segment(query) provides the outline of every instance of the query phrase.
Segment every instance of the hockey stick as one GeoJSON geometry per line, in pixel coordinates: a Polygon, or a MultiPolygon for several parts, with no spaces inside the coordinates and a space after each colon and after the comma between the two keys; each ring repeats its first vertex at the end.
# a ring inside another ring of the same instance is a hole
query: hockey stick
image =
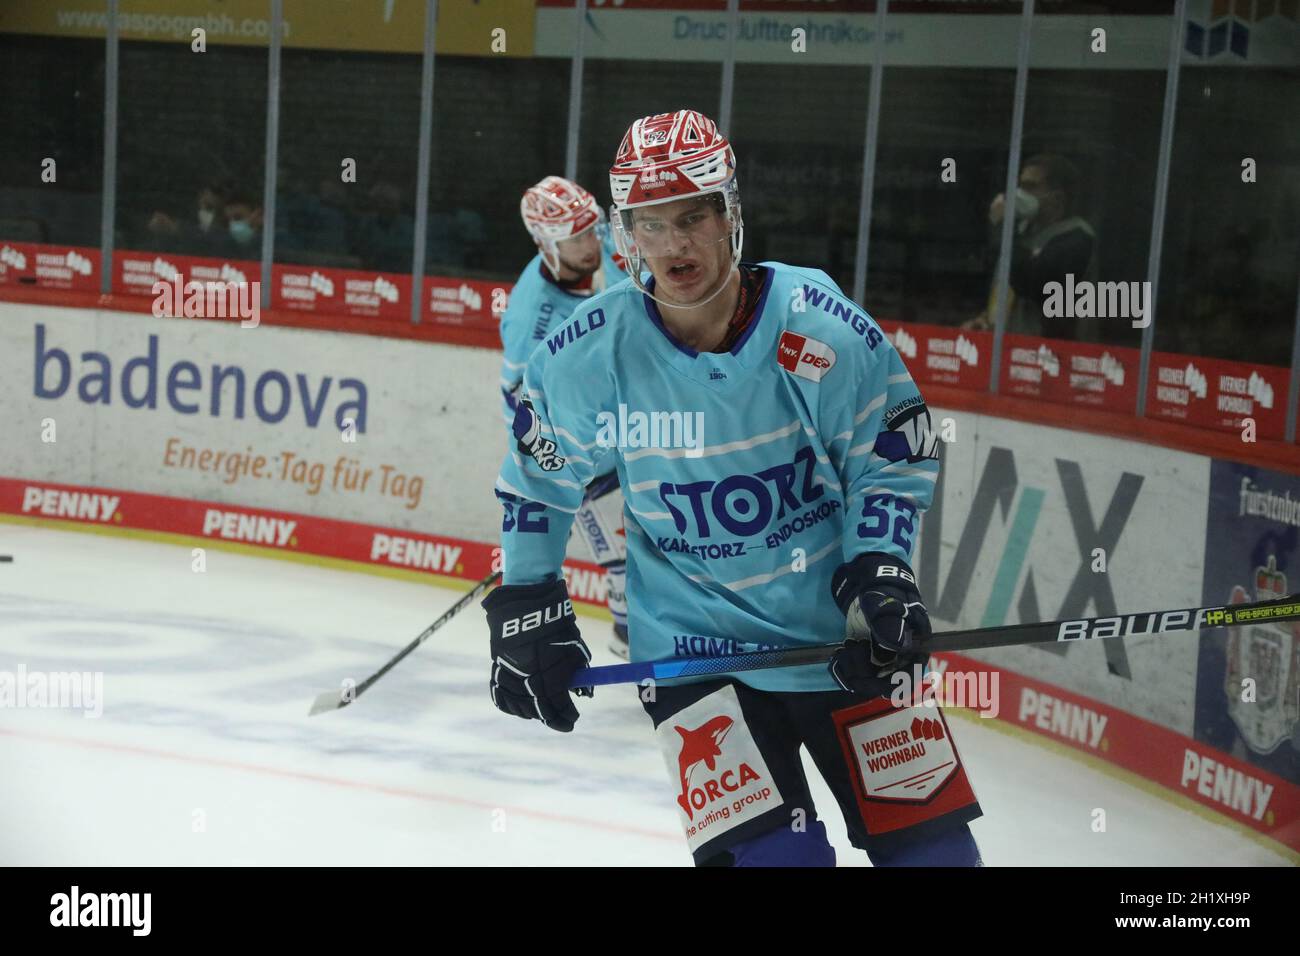
{"type": "Polygon", "coordinates": [[[328,691],[317,696],[309,712],[309,716],[342,708],[350,704],[443,625],[501,578],[501,572],[497,571],[478,583],[441,616],[376,672],[360,683],[352,686],[346,682],[340,689],[328,691]]]}
{"type": "MultiPolygon", "coordinates": [[[[1270,622],[1300,620],[1300,593],[1289,597],[1256,603],[1149,612],[1132,615],[1088,618],[953,631],[936,634],[923,645],[929,654],[1012,646],[1143,635],[1270,622]]],[[[569,687],[573,688],[719,674],[828,662],[841,643],[721,655],[592,667],[577,670],[569,687]]]]}

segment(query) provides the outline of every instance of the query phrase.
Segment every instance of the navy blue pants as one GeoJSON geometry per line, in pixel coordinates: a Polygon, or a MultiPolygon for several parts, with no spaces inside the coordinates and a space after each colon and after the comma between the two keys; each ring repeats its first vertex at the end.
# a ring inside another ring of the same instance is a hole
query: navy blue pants
{"type": "Polygon", "coordinates": [[[853,847],[867,851],[874,865],[920,865],[965,866],[980,865],[979,854],[967,824],[982,815],[978,805],[899,832],[875,836],[868,834],[856,799],[851,776],[831,713],[864,700],[844,691],[810,692],[775,692],[755,690],[731,678],[655,688],[655,700],[641,702],[656,728],[681,710],[730,683],[736,690],[745,722],[784,801],[780,806],[737,826],[695,849],[695,865],[766,865],[805,866],[834,865],[834,855],[810,795],[799,748],[805,747],[838,803],[853,847]],[[804,810],[803,829],[791,827],[794,811],[804,810]]]}

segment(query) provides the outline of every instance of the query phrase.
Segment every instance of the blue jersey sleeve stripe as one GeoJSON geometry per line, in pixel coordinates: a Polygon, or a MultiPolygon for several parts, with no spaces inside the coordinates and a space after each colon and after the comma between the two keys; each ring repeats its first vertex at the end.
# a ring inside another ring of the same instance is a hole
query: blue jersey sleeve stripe
{"type": "Polygon", "coordinates": [[[553,428],[543,422],[542,425],[542,430],[553,434],[557,437],[562,438],[568,443],[565,447],[566,453],[570,447],[585,451],[589,451],[601,444],[598,439],[587,443],[581,442],[577,437],[563,427],[557,426],[553,428]]]}
{"type": "Polygon", "coordinates": [[[672,520],[672,515],[667,512],[650,512],[638,510],[627,503],[628,510],[633,514],[640,518],[647,520],[672,520]]]}
{"type": "Polygon", "coordinates": [[[744,451],[785,438],[802,427],[802,421],[797,420],[776,430],[747,438],[712,446],[706,445],[699,449],[684,449],[646,448],[624,453],[624,460],[631,462],[650,455],[671,459],[685,457],[710,457],[744,451]]]}
{"type": "MultiPolygon", "coordinates": [[[[778,578],[794,573],[793,562],[781,564],[777,570],[758,574],[731,582],[716,582],[712,576],[688,575],[691,580],[707,584],[719,585],[727,590],[735,592],[770,583],[778,578]]],[[[833,541],[807,557],[803,566],[814,564],[841,550],[841,542],[833,541]]]]}
{"type": "Polygon", "coordinates": [[[548,501],[538,495],[533,491],[523,491],[513,486],[502,477],[498,477],[495,485],[496,489],[529,501],[537,502],[555,510],[569,514],[576,514],[578,509],[568,507],[548,501]]]}

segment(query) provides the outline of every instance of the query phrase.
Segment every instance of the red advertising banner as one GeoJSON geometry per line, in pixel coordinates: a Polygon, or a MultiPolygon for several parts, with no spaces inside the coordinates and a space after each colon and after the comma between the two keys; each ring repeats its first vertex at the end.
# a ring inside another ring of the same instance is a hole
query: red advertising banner
{"type": "Polygon", "coordinates": [[[424,320],[453,325],[487,327],[494,331],[498,328],[500,316],[505,312],[513,284],[509,282],[442,277],[425,277],[422,315],[424,320]]]}
{"type": "MultiPolygon", "coordinates": [[[[1052,685],[957,654],[944,654],[933,657],[931,666],[946,674],[940,688],[958,684],[947,677],[947,672],[959,672],[966,683],[982,674],[989,675],[987,686],[996,687],[997,717],[1148,779],[1300,852],[1300,786],[1200,742],[1122,710],[1052,685]]],[[[979,793],[979,768],[971,768],[972,784],[979,793]]],[[[935,694],[941,704],[943,693],[935,694]]]]}
{"type": "Polygon", "coordinates": [[[298,311],[374,318],[409,322],[411,317],[411,276],[407,275],[358,270],[290,265],[274,263],[272,267],[272,307],[298,311]]]}
{"type": "Polygon", "coordinates": [[[153,287],[155,282],[174,283],[179,278],[182,285],[189,282],[208,283],[230,283],[241,285],[251,282],[260,282],[260,265],[257,261],[216,259],[164,253],[124,250],[118,250],[113,256],[112,293],[154,297],[153,287]]]}
{"type": "MultiPolygon", "coordinates": [[[[198,540],[203,539],[247,545],[278,551],[334,558],[361,563],[479,581],[491,572],[498,555],[491,544],[280,511],[126,491],[0,477],[0,514],[179,535],[198,540]]],[[[567,561],[563,569],[572,600],[601,607],[605,606],[604,570],[590,562],[567,561]]]]}
{"type": "Polygon", "coordinates": [[[87,247],[19,242],[4,240],[0,242],[0,285],[13,284],[61,290],[99,292],[101,283],[101,251],[87,247]]]}
{"type": "Polygon", "coordinates": [[[991,332],[962,330],[955,327],[877,319],[878,323],[887,334],[902,358],[910,373],[918,384],[934,383],[982,391],[987,390],[991,366],[990,361],[993,337],[991,332]]]}
{"type": "Polygon", "coordinates": [[[1178,421],[1187,424],[1239,432],[1246,428],[1246,419],[1254,420],[1257,439],[1280,439],[1284,436],[1289,373],[1285,368],[1174,353],[1152,352],[1147,399],[1149,417],[1178,421]]]}
{"type": "Polygon", "coordinates": [[[1009,333],[1004,336],[1004,358],[1001,371],[1000,392],[1065,404],[1085,405],[1131,414],[1136,410],[1141,351],[1136,349],[1022,335],[1009,333]]]}

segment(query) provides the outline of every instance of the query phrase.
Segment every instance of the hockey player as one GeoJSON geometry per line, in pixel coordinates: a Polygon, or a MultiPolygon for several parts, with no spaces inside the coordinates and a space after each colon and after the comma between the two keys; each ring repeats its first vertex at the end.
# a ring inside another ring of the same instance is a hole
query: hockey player
{"type": "Polygon", "coordinates": [[[878,326],[822,272],[773,262],[741,263],[743,229],[733,150],[712,121],[692,110],[638,119],[625,134],[611,172],[612,224],[633,280],[594,297],[545,339],[528,368],[513,431],[520,442],[501,467],[496,494],[503,504],[504,584],[485,599],[492,646],[491,698],[500,710],[568,732],[579,717],[567,684],[588,659],[559,570],[569,527],[600,454],[612,449],[627,502],[629,624],[633,661],[844,642],[829,665],[758,670],[643,688],[640,695],[663,749],[687,842],[698,865],[834,865],[834,853],[811,800],[799,753],[805,746],[838,802],[852,842],[878,865],[979,865],[979,855],[967,824],[981,813],[938,709],[890,704],[891,672],[923,657],[931,626],[909,564],[921,513],[930,503],[939,466],[926,403],[878,326]]]}
{"type": "MultiPolygon", "coordinates": [[[[550,330],[560,328],[579,306],[595,294],[624,278],[619,258],[613,255],[604,216],[594,197],[582,187],[560,176],[548,176],[525,192],[519,205],[524,225],[539,250],[518,278],[500,323],[503,352],[501,379],[507,425],[512,424],[528,358],[550,330]]],[[[611,460],[589,483],[574,525],[607,577],[607,605],[613,618],[614,638],[610,649],[626,659],[628,642],[625,590],[626,539],[623,533],[623,498],[611,460]]]]}

